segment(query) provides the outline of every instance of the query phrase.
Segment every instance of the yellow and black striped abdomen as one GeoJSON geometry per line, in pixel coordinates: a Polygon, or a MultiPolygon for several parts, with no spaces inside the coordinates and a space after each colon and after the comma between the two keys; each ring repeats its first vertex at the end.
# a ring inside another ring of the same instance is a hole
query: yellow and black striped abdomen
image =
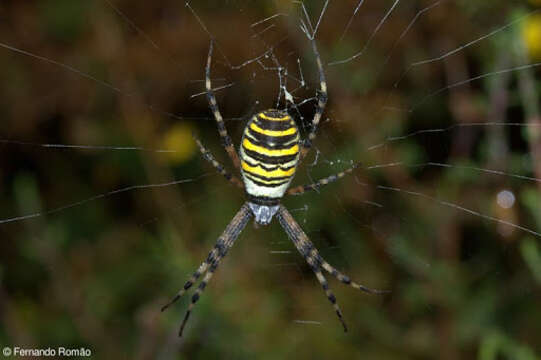
{"type": "Polygon", "coordinates": [[[276,204],[286,191],[295,173],[299,157],[299,134],[298,129],[293,119],[286,112],[277,110],[268,110],[256,114],[248,123],[244,131],[240,149],[241,169],[247,193],[251,201],[260,204],[269,205],[276,204]]]}

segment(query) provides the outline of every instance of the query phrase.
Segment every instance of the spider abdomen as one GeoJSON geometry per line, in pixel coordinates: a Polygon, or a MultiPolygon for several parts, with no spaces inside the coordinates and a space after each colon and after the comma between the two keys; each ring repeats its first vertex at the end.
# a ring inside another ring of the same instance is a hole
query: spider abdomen
{"type": "Polygon", "coordinates": [[[252,202],[263,205],[276,205],[287,189],[295,173],[299,158],[299,132],[294,120],[286,112],[278,110],[268,110],[256,114],[248,123],[244,130],[240,148],[241,170],[247,194],[252,202]]]}

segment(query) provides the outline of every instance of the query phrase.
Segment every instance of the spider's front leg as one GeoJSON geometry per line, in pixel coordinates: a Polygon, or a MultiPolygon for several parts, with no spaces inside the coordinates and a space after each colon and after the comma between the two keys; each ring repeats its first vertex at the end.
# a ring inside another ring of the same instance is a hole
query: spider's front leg
{"type": "Polygon", "coordinates": [[[342,316],[342,313],[336,301],[336,299],[329,287],[327,281],[321,272],[322,268],[337,278],[341,282],[354,288],[368,293],[379,294],[387,293],[390,291],[382,290],[372,289],[354,282],[347,276],[338,271],[323,259],[308,237],[289,212],[283,205],[280,205],[276,216],[284,230],[292,241],[297,249],[303,256],[314,272],[329,300],[333,305],[339,319],[344,327],[344,331],[348,331],[342,316]]]}
{"type": "Polygon", "coordinates": [[[253,215],[248,204],[244,204],[239,211],[228,225],[209,254],[207,258],[199,267],[185,284],[183,287],[171,301],[162,307],[162,312],[175,302],[189,289],[190,289],[201,275],[206,274],[192,297],[191,301],[179,331],[179,336],[181,336],[184,328],[193,308],[199,299],[206,286],[212,277],[221,260],[223,259],[253,215]]]}

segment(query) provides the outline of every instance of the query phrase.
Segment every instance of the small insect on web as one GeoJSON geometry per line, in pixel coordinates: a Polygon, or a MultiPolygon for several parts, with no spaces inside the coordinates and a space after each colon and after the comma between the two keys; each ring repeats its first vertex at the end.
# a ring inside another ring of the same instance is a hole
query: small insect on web
{"type": "Polygon", "coordinates": [[[234,167],[241,172],[242,181],[228,172],[198,140],[195,140],[205,160],[209,161],[228,181],[244,189],[248,200],[241,208],[219,238],[205,260],[193,274],[173,299],[162,308],[162,312],[178,300],[203,276],[191,300],[179,330],[179,336],[182,336],[186,324],[194,307],[220,263],[232,246],[250,219],[254,217],[257,224],[268,226],[275,214],[283,229],[313,271],[343,326],[344,331],[348,331],[340,307],[323,274],[324,270],[345,284],[362,291],[373,294],[382,294],[389,291],[372,289],[354,282],[325,261],[290,213],[279,201],[285,195],[300,195],[307,191],[314,190],[338,180],[358,167],[356,165],[345,171],[329,176],[314,183],[288,189],[299,163],[309,151],[316,136],[318,127],[327,102],[327,85],[323,66],[315,38],[317,28],[313,28],[306,10],[303,5],[307,23],[302,22],[302,28],[309,40],[315,57],[319,74],[319,90],[317,94],[317,107],[307,139],[300,141],[299,131],[292,117],[283,110],[273,109],[260,112],[253,116],[244,129],[240,147],[240,155],[238,155],[226,128],[215,97],[211,82],[211,68],[214,40],[211,40],[205,72],[205,82],[209,107],[214,116],[223,145],[234,167]]]}

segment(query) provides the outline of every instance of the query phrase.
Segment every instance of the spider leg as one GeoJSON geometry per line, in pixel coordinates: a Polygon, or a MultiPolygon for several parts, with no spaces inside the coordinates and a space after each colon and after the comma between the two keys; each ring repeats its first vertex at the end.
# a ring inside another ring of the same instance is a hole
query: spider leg
{"type": "Polygon", "coordinates": [[[392,292],[389,290],[373,289],[360,284],[354,282],[346,275],[342,273],[328,263],[318,254],[317,256],[321,262],[321,267],[340,281],[345,284],[356,289],[367,293],[374,294],[384,294],[392,292]]]}
{"type": "Polygon", "coordinates": [[[195,293],[192,297],[192,301],[189,307],[180,329],[179,336],[181,336],[186,322],[194,306],[207,284],[210,280],[220,261],[232,246],[252,216],[253,215],[248,205],[244,204],[239,211],[228,225],[222,234],[218,239],[216,244],[213,249],[209,252],[207,259],[203,262],[173,299],[162,308],[162,312],[179,299],[197,280],[201,275],[205,274],[195,293]]]}
{"type": "Polygon", "coordinates": [[[336,181],[340,179],[346,175],[352,172],[362,164],[358,163],[347,169],[341,172],[327,177],[319,180],[315,183],[298,186],[291,188],[287,191],[287,195],[300,195],[308,191],[314,190],[318,191],[321,187],[336,181]]]}
{"type": "MultiPolygon", "coordinates": [[[[333,306],[338,317],[344,329],[344,333],[348,331],[348,329],[343,317],[341,310],[336,300],[336,298],[329,286],[327,281],[318,266],[313,265],[311,266],[327,297],[333,306]]],[[[309,257],[305,256],[306,261],[308,262],[309,257]]]]}
{"type": "Polygon", "coordinates": [[[194,137],[194,139],[204,159],[211,163],[216,170],[230,182],[240,188],[245,188],[241,180],[235,176],[231,174],[217,161],[209,150],[202,144],[200,140],[194,137]]]}
{"type": "Polygon", "coordinates": [[[207,260],[204,261],[194,273],[191,277],[184,285],[182,289],[178,291],[178,293],[166,304],[161,308],[162,313],[164,311],[181,298],[184,294],[197,280],[201,275],[205,273],[210,265],[208,259],[212,257],[215,250],[215,247],[209,254],[207,260]]]}
{"type": "Polygon", "coordinates": [[[192,297],[191,302],[187,310],[179,330],[179,337],[181,337],[183,333],[184,328],[189,318],[193,308],[199,299],[201,295],[208,283],[212,277],[221,260],[226,254],[228,249],[224,248],[216,258],[205,275],[192,297]]]}
{"type": "Polygon", "coordinates": [[[211,111],[212,111],[217,124],[218,130],[224,146],[235,167],[238,169],[240,168],[240,163],[238,155],[234,147],[231,139],[228,133],[222,116],[219,110],[214,92],[212,88],[211,80],[210,76],[211,62],[213,50],[214,40],[211,40],[207,61],[205,75],[205,82],[207,93],[207,98],[211,111]]]}
{"type": "Polygon", "coordinates": [[[303,142],[302,148],[300,154],[300,159],[304,158],[311,148],[312,144],[316,137],[318,127],[328,99],[327,86],[325,74],[322,62],[317,46],[314,36],[314,34],[310,35],[307,34],[311,42],[312,48],[314,53],[319,74],[319,79],[320,87],[317,93],[317,97],[318,101],[315,114],[311,124],[311,128],[308,134],[308,138],[303,142]]]}
{"type": "Polygon", "coordinates": [[[281,204],[276,215],[282,227],[294,244],[297,249],[311,267],[326,293],[328,298],[334,306],[336,312],[346,331],[347,329],[343,320],[341,311],[336,303],[336,299],[328,286],[327,282],[320,269],[323,268],[340,281],[345,284],[362,291],[374,294],[386,293],[387,291],[372,289],[352,282],[350,278],[338,271],[324,260],[307,236],[286,208],[281,204]]]}

